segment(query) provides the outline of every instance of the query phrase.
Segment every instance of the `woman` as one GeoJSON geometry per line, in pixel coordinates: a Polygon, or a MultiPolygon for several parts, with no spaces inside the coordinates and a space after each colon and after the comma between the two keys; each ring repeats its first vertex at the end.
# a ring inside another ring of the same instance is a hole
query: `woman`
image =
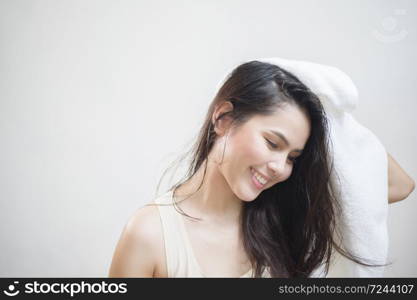
{"type": "MultiPolygon", "coordinates": [[[[335,217],[340,208],[329,183],[331,164],[328,158],[328,129],[325,113],[318,97],[292,74],[275,65],[257,61],[252,61],[238,66],[222,86],[211,105],[192,154],[192,160],[185,180],[171,188],[169,192],[154,201],[155,206],[151,204],[137,210],[126,225],[115,251],[109,277],[201,277],[308,277],[323,261],[328,267],[333,248],[346,257],[360,264],[369,266],[376,265],[365,258],[359,258],[346,251],[334,241],[335,217]],[[191,256],[183,272],[173,272],[173,260],[179,265],[191,256]],[[182,220],[176,223],[173,211],[182,220]],[[189,246],[181,249],[183,241],[189,246]],[[176,235],[184,239],[172,239],[176,235]]],[[[389,203],[405,199],[414,188],[414,182],[389,155],[389,203]]]]}

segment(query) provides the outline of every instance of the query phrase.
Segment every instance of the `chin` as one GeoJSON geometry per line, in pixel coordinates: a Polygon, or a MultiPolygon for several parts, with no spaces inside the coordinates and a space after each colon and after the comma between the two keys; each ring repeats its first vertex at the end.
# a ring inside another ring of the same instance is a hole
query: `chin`
{"type": "Polygon", "coordinates": [[[257,193],[252,190],[242,191],[243,190],[235,192],[235,194],[241,201],[248,202],[254,201],[259,195],[261,191],[257,193]]]}

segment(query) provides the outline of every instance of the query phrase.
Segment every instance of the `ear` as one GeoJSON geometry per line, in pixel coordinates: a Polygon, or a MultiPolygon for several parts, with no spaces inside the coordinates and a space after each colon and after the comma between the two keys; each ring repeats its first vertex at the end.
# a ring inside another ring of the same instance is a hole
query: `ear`
{"type": "Polygon", "coordinates": [[[233,111],[233,104],[229,101],[225,101],[216,105],[214,112],[212,116],[212,123],[215,131],[217,135],[222,136],[228,131],[230,127],[232,122],[232,118],[228,115],[223,115],[228,112],[233,111]]]}

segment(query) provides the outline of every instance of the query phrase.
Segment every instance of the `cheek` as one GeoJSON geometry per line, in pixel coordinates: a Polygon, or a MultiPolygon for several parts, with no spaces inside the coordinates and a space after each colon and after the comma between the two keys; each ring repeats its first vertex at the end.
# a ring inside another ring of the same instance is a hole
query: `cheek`
{"type": "Polygon", "coordinates": [[[234,149],[233,153],[240,159],[251,165],[258,165],[264,163],[267,158],[268,150],[265,143],[263,143],[261,138],[250,135],[240,136],[234,144],[234,149]]]}
{"type": "Polygon", "coordinates": [[[286,170],[286,173],[282,180],[283,181],[287,180],[291,175],[292,171],[292,170],[291,166],[290,169],[289,167],[287,172],[286,170]]]}

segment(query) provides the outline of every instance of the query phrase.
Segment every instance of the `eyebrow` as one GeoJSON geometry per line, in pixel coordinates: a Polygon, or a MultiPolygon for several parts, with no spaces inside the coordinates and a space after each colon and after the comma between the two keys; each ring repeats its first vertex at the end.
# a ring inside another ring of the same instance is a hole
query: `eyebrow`
{"type": "MultiPolygon", "coordinates": [[[[284,142],[288,147],[289,145],[289,143],[287,139],[281,132],[273,130],[270,131],[284,141],[284,142]]],[[[295,152],[302,153],[303,149],[294,149],[296,150],[292,150],[295,152]]]]}

